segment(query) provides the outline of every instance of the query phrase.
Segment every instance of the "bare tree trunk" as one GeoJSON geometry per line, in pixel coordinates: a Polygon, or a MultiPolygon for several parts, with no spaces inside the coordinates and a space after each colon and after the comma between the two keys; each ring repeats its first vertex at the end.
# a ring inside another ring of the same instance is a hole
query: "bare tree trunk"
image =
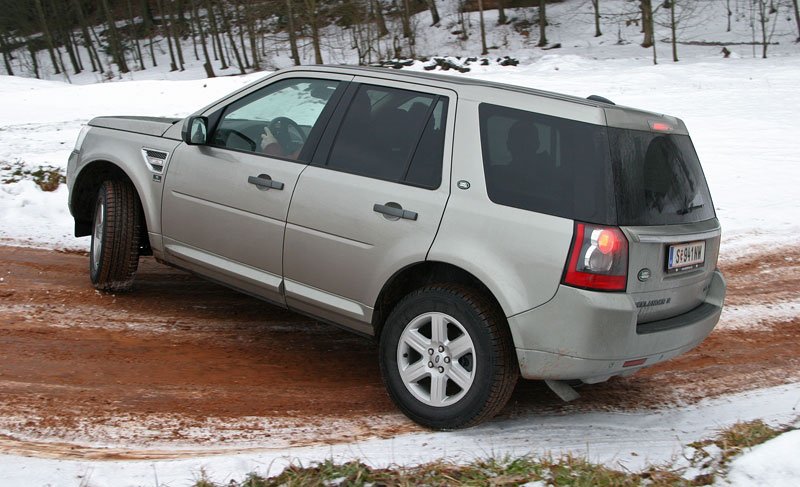
{"type": "Polygon", "coordinates": [[[229,67],[225,57],[221,38],[219,34],[218,26],[212,5],[213,0],[205,0],[205,3],[208,15],[210,26],[212,41],[212,43],[216,43],[215,51],[217,52],[221,63],[221,69],[224,70],[229,67]]]}
{"type": "Polygon", "coordinates": [[[176,53],[177,53],[180,71],[185,71],[185,62],[181,45],[180,46],[181,36],[181,28],[183,19],[182,12],[177,9],[174,0],[169,0],[171,8],[170,11],[170,23],[172,27],[170,30],[174,41],[176,53]],[[174,21],[176,17],[179,21],[174,21]]]}
{"type": "Polygon", "coordinates": [[[257,45],[255,23],[252,6],[252,0],[248,0],[246,4],[245,19],[250,44],[251,54],[253,61],[252,65],[253,69],[257,71],[260,70],[260,58],[257,45]]]}
{"type": "Polygon", "coordinates": [[[498,18],[497,25],[505,25],[508,21],[505,11],[505,0],[497,0],[498,12],[498,18]]]}
{"type": "Polygon", "coordinates": [[[645,34],[641,45],[643,47],[651,47],[654,43],[654,28],[652,6],[651,0],[641,0],[642,28],[642,32],[645,34]]]}
{"type": "Polygon", "coordinates": [[[220,14],[222,18],[223,30],[227,32],[228,37],[233,53],[241,74],[245,74],[246,72],[245,68],[240,55],[235,41],[230,23],[226,12],[225,5],[220,5],[220,14]]]}
{"type": "Polygon", "coordinates": [[[427,0],[428,7],[430,11],[432,19],[432,25],[438,25],[440,22],[440,15],[436,4],[436,0],[427,0]]]}
{"type": "Polygon", "coordinates": [[[245,68],[251,68],[250,63],[247,54],[247,49],[244,38],[244,32],[243,23],[241,15],[241,11],[239,5],[235,5],[236,13],[236,18],[239,36],[242,57],[243,57],[245,68]]]}
{"type": "Polygon", "coordinates": [[[175,54],[172,43],[171,26],[171,21],[166,18],[163,5],[163,0],[156,0],[156,4],[158,9],[162,24],[163,30],[162,34],[167,41],[170,58],[170,71],[177,71],[178,69],[175,54]]]}
{"type": "Polygon", "coordinates": [[[33,47],[29,41],[27,46],[31,59],[32,66],[34,71],[34,74],[37,79],[40,79],[39,67],[38,60],[36,52],[33,47]]]}
{"type": "Polygon", "coordinates": [[[800,42],[800,10],[798,7],[798,0],[793,0],[793,5],[795,17],[796,22],[798,31],[798,36],[796,40],[796,42],[800,42]]]}
{"type": "Polygon", "coordinates": [[[72,0],[73,9],[75,13],[81,28],[81,32],[85,46],[89,55],[92,66],[92,72],[102,72],[103,68],[99,56],[89,33],[88,27],[79,0],[72,0]]]}
{"type": "Polygon", "coordinates": [[[602,36],[600,25],[600,17],[599,4],[600,0],[591,0],[594,10],[595,31],[596,30],[594,37],[598,37],[602,36]]]}
{"type": "Polygon", "coordinates": [[[119,33],[117,29],[109,7],[108,0],[102,0],[101,2],[105,15],[111,40],[111,48],[112,56],[118,67],[121,73],[127,73],[129,70],[125,57],[124,49],[120,40],[119,33]]]}
{"type": "Polygon", "coordinates": [[[141,47],[139,41],[139,33],[135,23],[135,19],[132,6],[131,0],[127,0],[127,4],[129,16],[129,27],[131,30],[131,35],[134,40],[134,45],[139,61],[139,69],[144,70],[146,69],[143,58],[141,47]]]}
{"type": "Polygon", "coordinates": [[[69,34],[77,58],[78,64],[82,72],[85,69],[80,52],[79,46],[79,40],[72,29],[69,29],[69,34]]]}
{"type": "Polygon", "coordinates": [[[669,0],[670,14],[671,40],[672,48],[673,62],[678,62],[677,50],[676,33],[675,8],[675,4],[676,0],[669,0]]]}
{"type": "Polygon", "coordinates": [[[386,24],[382,6],[379,0],[370,0],[377,24],[378,30],[378,37],[381,38],[385,36],[389,33],[386,24]]]}
{"type": "Polygon", "coordinates": [[[0,34],[0,51],[2,51],[3,58],[6,70],[9,76],[13,76],[14,74],[10,61],[10,58],[8,50],[9,48],[6,42],[4,34],[0,34]]]}
{"type": "MultiPolygon", "coordinates": [[[[726,0],[727,20],[727,27],[726,32],[730,32],[731,30],[731,21],[732,13],[730,5],[730,0],[726,0]]],[[[797,0],[794,0],[795,4],[796,6],[797,4],[797,0]]],[[[799,29],[800,27],[800,22],[798,25],[799,29]]]]}
{"type": "Polygon", "coordinates": [[[410,18],[410,9],[409,5],[408,0],[402,0],[401,15],[401,19],[403,34],[403,38],[409,38],[412,36],[410,18]]]}
{"type": "Polygon", "coordinates": [[[45,39],[52,63],[55,70],[55,74],[60,74],[60,68],[55,53],[55,48],[52,37],[49,30],[41,0],[34,0],[35,6],[44,37],[45,39]]]}
{"type": "Polygon", "coordinates": [[[192,46],[196,61],[200,60],[196,38],[196,29],[194,15],[194,8],[190,6],[189,12],[190,10],[189,19],[189,28],[192,41],[192,46]]]}
{"type": "Polygon", "coordinates": [[[761,27],[762,39],[762,58],[767,59],[767,49],[768,45],[767,38],[767,26],[769,19],[769,11],[766,4],[765,0],[758,0],[759,18],[759,22],[761,27]]]}
{"type": "Polygon", "coordinates": [[[466,17],[465,13],[466,9],[465,0],[459,0],[458,9],[458,19],[461,29],[461,33],[458,38],[463,41],[468,41],[469,35],[466,23],[466,17]]]}
{"type": "Polygon", "coordinates": [[[205,60],[204,67],[207,77],[210,78],[215,77],[215,75],[208,50],[205,36],[197,9],[197,0],[191,0],[192,16],[196,24],[197,30],[200,36],[201,44],[205,60]]]}
{"type": "Polygon", "coordinates": [[[306,13],[312,36],[312,42],[315,58],[315,64],[323,64],[323,59],[321,53],[320,37],[318,24],[319,18],[318,5],[317,0],[304,0],[306,13]]]}
{"type": "Polygon", "coordinates": [[[482,48],[481,55],[488,55],[488,49],[486,43],[486,34],[485,30],[484,19],[483,0],[478,0],[479,14],[480,27],[481,39],[481,44],[482,48]]]}
{"type": "Polygon", "coordinates": [[[538,47],[545,47],[548,43],[546,36],[546,27],[547,23],[546,14],[546,0],[539,0],[539,26],[540,36],[539,41],[537,44],[538,47]]]}
{"type": "Polygon", "coordinates": [[[301,64],[300,58],[298,50],[296,32],[294,22],[294,16],[292,6],[292,0],[286,0],[287,6],[288,30],[290,45],[291,56],[293,60],[295,65],[298,66],[301,64]]]}

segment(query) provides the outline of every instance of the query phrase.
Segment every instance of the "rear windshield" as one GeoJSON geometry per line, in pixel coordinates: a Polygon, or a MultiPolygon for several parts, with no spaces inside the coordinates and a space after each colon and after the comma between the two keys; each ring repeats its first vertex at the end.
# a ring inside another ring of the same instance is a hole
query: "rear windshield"
{"type": "Polygon", "coordinates": [[[494,203],[587,222],[610,225],[655,225],[697,222],[714,217],[714,211],[700,164],[690,140],[686,135],[661,134],[625,129],[611,128],[484,103],[479,106],[481,141],[488,196],[494,203]]]}
{"type": "Polygon", "coordinates": [[[609,127],[608,132],[616,183],[617,219],[619,225],[656,225],[689,223],[707,220],[714,217],[715,213],[701,165],[688,135],[663,134],[609,127]]]}

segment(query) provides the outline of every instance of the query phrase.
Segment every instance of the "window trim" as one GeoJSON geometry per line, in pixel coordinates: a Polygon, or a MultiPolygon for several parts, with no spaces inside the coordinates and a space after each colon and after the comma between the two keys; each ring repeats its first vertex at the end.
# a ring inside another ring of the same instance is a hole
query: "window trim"
{"type": "Polygon", "coordinates": [[[376,180],[389,182],[432,191],[440,190],[445,179],[444,171],[446,151],[442,158],[440,169],[442,174],[436,187],[426,186],[406,181],[408,171],[421,141],[425,129],[436,105],[441,99],[446,101],[443,113],[445,130],[443,143],[446,149],[446,141],[450,105],[452,97],[448,94],[434,93],[408,87],[401,87],[369,82],[351,81],[340,103],[343,108],[346,104],[346,109],[340,109],[328,122],[329,126],[321,139],[310,165],[333,171],[376,180]],[[370,86],[414,92],[434,97],[419,131],[412,151],[406,163],[403,179],[399,180],[378,177],[348,170],[343,168],[332,167],[328,164],[331,153],[342,126],[342,122],[351,108],[353,101],[361,86],[370,86]]]}
{"type": "Polygon", "coordinates": [[[300,76],[281,78],[258,89],[250,92],[243,96],[214,111],[208,118],[214,122],[209,133],[211,142],[205,146],[220,150],[224,150],[266,158],[304,165],[310,164],[330,121],[344,97],[345,91],[352,82],[333,78],[300,76]],[[279,156],[270,155],[257,152],[223,146],[213,143],[219,126],[231,107],[244,99],[287,81],[320,81],[337,82],[338,85],[328,102],[320,113],[297,159],[279,156]]]}

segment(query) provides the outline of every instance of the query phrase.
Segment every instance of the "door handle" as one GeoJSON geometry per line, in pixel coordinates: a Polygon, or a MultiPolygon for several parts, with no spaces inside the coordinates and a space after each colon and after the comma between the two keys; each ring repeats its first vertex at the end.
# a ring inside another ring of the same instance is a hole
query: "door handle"
{"type": "Polygon", "coordinates": [[[397,203],[390,202],[383,205],[381,204],[374,204],[373,211],[380,213],[390,218],[388,219],[406,219],[416,221],[418,216],[417,212],[405,210],[397,203]]]}
{"type": "Polygon", "coordinates": [[[252,184],[256,186],[261,190],[266,190],[271,189],[282,190],[284,187],[284,183],[277,181],[273,180],[269,175],[263,174],[258,175],[260,176],[248,176],[248,183],[252,184]]]}

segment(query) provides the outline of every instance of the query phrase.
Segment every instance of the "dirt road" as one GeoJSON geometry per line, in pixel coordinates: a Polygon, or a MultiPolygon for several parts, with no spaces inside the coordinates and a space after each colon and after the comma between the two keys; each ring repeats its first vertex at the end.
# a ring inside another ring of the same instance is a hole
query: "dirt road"
{"type": "MultiPolygon", "coordinates": [[[[89,285],[85,255],[0,246],[0,450],[43,456],[154,458],[201,451],[235,450],[343,441],[357,437],[388,436],[418,429],[395,410],[381,385],[375,349],[372,341],[264,303],[146,259],[141,262],[134,292],[115,296],[99,294],[89,285]]],[[[697,401],[701,398],[800,380],[800,309],[793,311],[800,294],[800,248],[786,248],[723,267],[730,284],[727,304],[740,310],[754,309],[752,326],[720,326],[702,346],[680,358],[642,371],[639,375],[581,388],[582,399],[565,406],[541,383],[521,382],[502,416],[523,416],[552,411],[652,408],[697,401]],[[758,323],[760,309],[783,309],[779,319],[772,315],[758,323]]]]}

